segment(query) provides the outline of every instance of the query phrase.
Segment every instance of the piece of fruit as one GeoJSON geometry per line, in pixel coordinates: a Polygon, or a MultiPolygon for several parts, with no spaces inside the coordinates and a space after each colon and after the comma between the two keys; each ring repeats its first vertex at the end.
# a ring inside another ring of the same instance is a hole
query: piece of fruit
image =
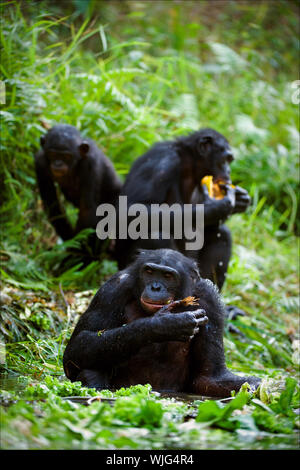
{"type": "Polygon", "coordinates": [[[199,304],[198,301],[200,300],[193,296],[189,296],[185,298],[180,300],[172,301],[168,304],[167,304],[163,307],[160,310],[161,314],[162,312],[171,311],[174,307],[187,306],[194,306],[199,304]]]}
{"type": "MultiPolygon", "coordinates": [[[[213,175],[209,175],[202,178],[201,183],[207,186],[209,196],[213,198],[218,200],[223,199],[226,193],[225,189],[221,188],[220,185],[226,185],[227,183],[220,180],[216,183],[213,182],[213,175]]],[[[235,187],[234,185],[230,184],[229,186],[233,188],[235,187]]]]}
{"type": "Polygon", "coordinates": [[[201,182],[202,186],[203,184],[207,187],[208,193],[210,197],[213,197],[213,176],[209,175],[202,178],[201,182]]]}

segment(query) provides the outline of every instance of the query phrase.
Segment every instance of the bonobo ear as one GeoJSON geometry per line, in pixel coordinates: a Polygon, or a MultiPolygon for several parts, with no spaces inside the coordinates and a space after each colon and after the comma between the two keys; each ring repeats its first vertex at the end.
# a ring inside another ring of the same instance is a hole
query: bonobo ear
{"type": "Polygon", "coordinates": [[[203,136],[199,138],[197,148],[200,154],[206,154],[210,149],[213,143],[213,138],[210,136],[203,136]]]}
{"type": "Polygon", "coordinates": [[[87,141],[81,141],[83,142],[79,145],[79,149],[81,156],[85,157],[86,156],[88,152],[90,147],[87,141]]]}
{"type": "Polygon", "coordinates": [[[40,143],[41,147],[44,147],[45,143],[45,136],[44,135],[40,137],[40,143]]]}

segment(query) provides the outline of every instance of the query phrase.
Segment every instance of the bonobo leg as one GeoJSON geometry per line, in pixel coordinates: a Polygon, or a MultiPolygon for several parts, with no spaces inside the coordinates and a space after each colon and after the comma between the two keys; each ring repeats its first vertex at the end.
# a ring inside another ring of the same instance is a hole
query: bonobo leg
{"type": "MultiPolygon", "coordinates": [[[[198,261],[201,277],[209,279],[217,285],[220,291],[221,291],[226,278],[229,262],[231,257],[232,241],[230,230],[224,225],[220,226],[212,226],[205,229],[204,236],[204,247],[199,251],[198,261]]],[[[239,315],[245,315],[244,311],[234,306],[226,306],[225,309],[226,317],[230,320],[234,319],[239,315]]]]}
{"type": "Polygon", "coordinates": [[[242,377],[235,375],[228,370],[227,369],[224,373],[214,377],[208,376],[202,376],[196,379],[193,384],[193,393],[201,395],[216,397],[229,397],[232,390],[238,392],[240,388],[243,384],[247,382],[250,386],[253,391],[258,387],[261,381],[259,378],[251,376],[242,377]]]}
{"type": "Polygon", "coordinates": [[[199,252],[198,261],[201,277],[209,279],[217,285],[220,291],[226,279],[226,275],[231,255],[231,251],[232,243],[230,230],[224,225],[221,226],[213,226],[205,228],[204,237],[204,246],[199,252]]]}
{"type": "Polygon", "coordinates": [[[223,339],[223,325],[224,321],[220,313],[216,315],[214,309],[208,313],[209,322],[203,328],[199,329],[198,335],[193,339],[191,344],[192,350],[192,357],[197,358],[192,372],[190,388],[192,393],[215,397],[229,397],[232,391],[238,391],[243,383],[247,382],[254,391],[260,383],[260,379],[256,377],[250,376],[243,377],[232,373],[226,366],[223,339]]]}
{"type": "Polygon", "coordinates": [[[94,370],[86,369],[82,369],[84,370],[81,370],[76,379],[76,381],[80,381],[83,387],[84,386],[90,388],[94,388],[98,390],[107,389],[111,388],[111,384],[109,374],[105,374],[105,373],[94,370]]]}

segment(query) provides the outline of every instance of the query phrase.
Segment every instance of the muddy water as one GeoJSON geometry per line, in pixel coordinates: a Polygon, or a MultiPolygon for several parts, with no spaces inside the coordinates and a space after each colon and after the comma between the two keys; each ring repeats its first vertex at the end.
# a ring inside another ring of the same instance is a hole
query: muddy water
{"type": "Polygon", "coordinates": [[[218,400],[225,403],[232,400],[234,398],[230,397],[226,398],[216,397],[212,397],[200,395],[191,394],[178,392],[157,392],[158,396],[160,396],[164,398],[173,398],[179,401],[183,401],[188,403],[192,403],[197,400],[201,401],[210,400],[218,400]]]}
{"type": "Polygon", "coordinates": [[[12,391],[16,391],[17,392],[21,391],[25,388],[27,384],[27,380],[17,375],[6,375],[8,374],[2,375],[0,373],[0,390],[12,391]]]}

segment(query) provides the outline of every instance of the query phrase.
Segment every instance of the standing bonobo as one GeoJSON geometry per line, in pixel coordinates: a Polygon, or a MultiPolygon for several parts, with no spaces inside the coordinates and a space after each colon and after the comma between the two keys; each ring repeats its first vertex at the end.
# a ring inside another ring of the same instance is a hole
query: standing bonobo
{"type": "Polygon", "coordinates": [[[234,158],[228,142],[224,136],[212,129],[203,129],[176,140],[157,143],[134,163],[124,184],[121,194],[127,196],[128,206],[137,203],[141,203],[145,205],[166,203],[170,206],[175,203],[183,204],[198,203],[204,203],[204,247],[196,252],[184,251],[184,240],[117,240],[116,246],[119,268],[123,269],[132,259],[137,248],[173,248],[196,260],[202,277],[210,279],[221,289],[224,283],[229,261],[231,254],[231,237],[229,229],[222,223],[235,212],[244,212],[250,203],[250,198],[246,190],[239,187],[233,188],[230,184],[230,164],[234,158]],[[208,175],[213,176],[214,183],[220,184],[224,194],[224,198],[216,199],[209,196],[205,186],[201,185],[201,180],[208,175]]]}
{"type": "Polygon", "coordinates": [[[125,269],[116,274],[99,289],[85,313],[80,318],[66,348],[63,359],[66,376],[73,381],[81,381],[83,385],[100,389],[125,387],[136,384],[150,383],[155,390],[175,391],[223,397],[230,396],[231,390],[238,390],[244,382],[248,382],[251,387],[256,388],[261,380],[254,377],[241,377],[233,374],[226,368],[223,344],[223,308],[215,286],[211,281],[200,278],[196,263],[179,252],[167,249],[141,251],[134,262],[125,269]]]}
{"type": "Polygon", "coordinates": [[[68,240],[83,229],[88,228],[95,228],[97,223],[96,208],[101,203],[114,203],[121,189],[121,183],[112,164],[91,139],[83,139],[77,129],[69,125],[61,124],[53,127],[46,135],[41,137],[41,148],[35,156],[35,163],[37,178],[41,196],[50,221],[58,234],[63,240],[68,240]],[[71,226],[62,207],[59,202],[54,182],[59,185],[66,199],[80,209],[75,231],[71,226]]]}

